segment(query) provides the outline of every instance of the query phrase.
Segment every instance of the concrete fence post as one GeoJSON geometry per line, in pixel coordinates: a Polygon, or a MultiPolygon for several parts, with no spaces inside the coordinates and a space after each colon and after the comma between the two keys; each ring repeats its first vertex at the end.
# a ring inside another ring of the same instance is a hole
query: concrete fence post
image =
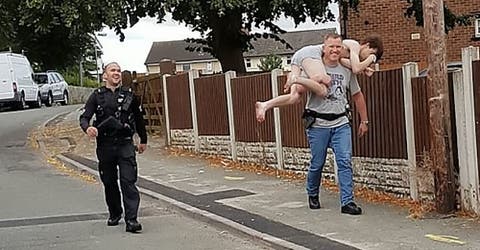
{"type": "Polygon", "coordinates": [[[190,95],[191,105],[192,121],[194,137],[194,149],[197,153],[198,152],[200,148],[199,136],[198,131],[198,125],[197,116],[196,103],[195,92],[194,83],[194,79],[199,77],[199,73],[198,70],[192,69],[193,70],[189,70],[188,74],[189,84],[190,95]]]}
{"type": "Polygon", "coordinates": [[[225,73],[226,99],[227,97],[227,109],[229,125],[230,144],[231,150],[231,156],[233,161],[237,161],[237,154],[236,139],[235,135],[234,116],[233,107],[232,90],[231,79],[236,77],[236,72],[234,71],[229,71],[225,73]]]}
{"type": "Polygon", "coordinates": [[[164,101],[163,99],[164,105],[163,103],[164,107],[165,124],[166,132],[165,130],[166,136],[166,146],[170,146],[171,144],[171,136],[170,129],[169,112],[168,99],[167,82],[167,78],[171,75],[167,74],[166,74],[162,76],[163,92],[164,101]]]}
{"type": "MultiPolygon", "coordinates": [[[[277,107],[273,109],[274,115],[274,119],[275,135],[276,149],[277,161],[278,169],[284,169],[284,160],[283,153],[282,138],[281,131],[280,112],[278,107],[277,107]]],[[[279,69],[274,69],[271,73],[271,75],[272,99],[278,96],[279,95],[278,90],[278,76],[282,75],[283,74],[283,70],[279,69]]]]}
{"type": "MultiPolygon", "coordinates": [[[[458,99],[463,101],[463,107],[460,106],[462,103],[458,105],[463,112],[464,117],[459,121],[457,119],[457,130],[460,126],[461,131],[457,132],[458,138],[458,142],[465,142],[461,148],[459,144],[459,164],[462,207],[468,210],[480,213],[479,186],[479,178],[478,165],[476,137],[475,110],[475,101],[473,80],[472,61],[479,59],[479,48],[470,46],[470,47],[462,49],[463,95],[460,95],[458,99]],[[463,135],[463,139],[459,137],[463,135]],[[463,124],[459,122],[463,121],[463,124]]],[[[455,103],[456,109],[457,107],[457,103],[455,103]]]]}
{"type": "Polygon", "coordinates": [[[412,92],[412,86],[411,79],[414,77],[418,77],[418,67],[417,63],[410,62],[403,65],[402,67],[404,102],[405,122],[407,150],[407,156],[409,177],[409,181],[410,195],[413,200],[418,200],[418,185],[416,163],[415,136],[414,129],[413,105],[412,92]]]}

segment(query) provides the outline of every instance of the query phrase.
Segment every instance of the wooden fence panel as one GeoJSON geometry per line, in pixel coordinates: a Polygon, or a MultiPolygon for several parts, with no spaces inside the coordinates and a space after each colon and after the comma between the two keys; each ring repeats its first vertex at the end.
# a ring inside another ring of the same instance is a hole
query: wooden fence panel
{"type": "Polygon", "coordinates": [[[473,62],[472,63],[472,70],[473,84],[474,94],[475,116],[475,128],[476,133],[477,155],[477,160],[479,172],[480,172],[480,61],[475,61],[473,62]]]}
{"type": "Polygon", "coordinates": [[[452,158],[453,156],[452,162],[456,175],[454,176],[458,177],[459,170],[458,151],[457,133],[456,122],[455,106],[453,78],[453,75],[450,71],[448,74],[448,89],[449,93],[450,111],[450,125],[451,129],[450,133],[451,143],[450,149],[452,153],[452,158]]]}
{"type": "Polygon", "coordinates": [[[232,79],[232,97],[236,140],[240,142],[275,142],[273,113],[271,110],[267,112],[265,121],[259,124],[256,120],[255,109],[255,102],[259,100],[266,100],[271,98],[271,78],[270,73],[266,73],[257,75],[240,77],[232,79]]]}
{"type": "Polygon", "coordinates": [[[225,82],[225,74],[220,75],[206,76],[194,79],[195,96],[197,112],[198,130],[199,135],[229,135],[229,130],[227,104],[225,82]]]}
{"type": "MultiPolygon", "coordinates": [[[[431,142],[432,132],[429,119],[430,115],[430,111],[428,101],[432,94],[428,92],[428,80],[426,76],[421,76],[423,77],[412,78],[412,95],[414,118],[415,147],[416,153],[416,159],[418,164],[422,163],[424,155],[428,155],[431,148],[431,142]]],[[[450,101],[450,124],[451,130],[450,132],[451,144],[450,148],[452,152],[452,163],[454,168],[458,173],[458,161],[456,125],[455,107],[455,103],[453,91],[453,75],[448,72],[448,90],[450,101]]]]}
{"type": "Polygon", "coordinates": [[[170,76],[166,78],[167,92],[169,112],[169,121],[171,129],[193,129],[191,106],[191,101],[188,74],[184,73],[182,74],[170,76]]]}
{"type": "Polygon", "coordinates": [[[129,79],[130,75],[123,71],[122,76],[122,81],[125,80],[130,82],[129,85],[132,89],[137,97],[140,101],[142,105],[145,112],[144,118],[145,120],[147,131],[151,133],[163,133],[164,129],[164,117],[163,94],[163,88],[162,90],[163,80],[159,74],[153,75],[147,76],[149,77],[133,78],[129,79]]]}
{"type": "Polygon", "coordinates": [[[431,147],[430,142],[431,135],[431,131],[429,123],[429,112],[428,99],[427,76],[412,78],[412,95],[414,123],[415,142],[415,146],[417,162],[421,162],[424,154],[428,155],[431,147]]]}
{"type": "MultiPolygon", "coordinates": [[[[306,101],[306,95],[304,94],[301,102],[296,104],[280,107],[280,119],[282,139],[282,145],[285,147],[299,147],[304,148],[309,147],[305,133],[301,117],[303,113],[306,101]]],[[[287,78],[286,74],[278,77],[278,93],[283,94],[283,86],[285,83],[287,78]]]]}
{"type": "Polygon", "coordinates": [[[406,146],[405,123],[403,92],[402,69],[396,69],[394,70],[376,72],[372,77],[358,76],[360,86],[365,96],[370,123],[367,135],[359,139],[357,135],[360,119],[353,104],[353,155],[361,157],[407,159],[406,146]]]}

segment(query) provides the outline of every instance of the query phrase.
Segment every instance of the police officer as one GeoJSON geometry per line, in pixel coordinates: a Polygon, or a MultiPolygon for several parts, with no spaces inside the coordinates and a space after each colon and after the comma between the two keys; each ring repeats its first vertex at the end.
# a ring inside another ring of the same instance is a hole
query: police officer
{"type": "Polygon", "coordinates": [[[135,150],[142,154],[146,149],[147,137],[141,105],[130,89],[121,86],[121,70],[119,64],[114,62],[106,64],[104,74],[105,86],[97,89],[91,94],[85,105],[85,111],[80,117],[80,126],[89,137],[96,137],[97,145],[96,153],[99,162],[98,167],[101,179],[105,189],[105,197],[109,212],[108,226],[117,226],[122,216],[121,196],[117,180],[120,175],[120,186],[123,197],[123,205],[125,212],[126,231],[134,233],[142,230],[142,226],[137,220],[140,197],[135,183],[137,179],[137,165],[135,155],[135,150]],[[136,131],[140,138],[140,144],[136,147],[133,142],[133,136],[136,131]],[[94,113],[96,118],[91,127],[90,121],[94,113]]]}

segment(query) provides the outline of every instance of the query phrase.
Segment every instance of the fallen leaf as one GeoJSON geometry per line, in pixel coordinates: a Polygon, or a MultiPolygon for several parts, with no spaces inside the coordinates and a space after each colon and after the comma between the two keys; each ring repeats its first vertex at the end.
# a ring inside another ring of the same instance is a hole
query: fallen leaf
{"type": "Polygon", "coordinates": [[[244,177],[237,177],[229,176],[225,176],[224,179],[229,180],[234,180],[232,181],[239,180],[243,180],[246,178],[244,177]]]}
{"type": "Polygon", "coordinates": [[[447,243],[453,243],[463,245],[467,243],[463,241],[460,241],[458,237],[446,235],[442,235],[426,234],[425,237],[430,239],[436,241],[447,243]]]}

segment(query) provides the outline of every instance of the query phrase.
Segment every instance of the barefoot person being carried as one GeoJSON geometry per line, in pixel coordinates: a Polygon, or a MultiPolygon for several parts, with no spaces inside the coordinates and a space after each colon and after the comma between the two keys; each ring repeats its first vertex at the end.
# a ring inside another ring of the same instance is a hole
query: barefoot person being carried
{"type": "MultiPolygon", "coordinates": [[[[291,71],[288,76],[286,84],[284,86],[284,92],[291,92],[277,97],[264,102],[256,102],[255,106],[256,110],[256,118],[259,123],[265,121],[265,112],[272,108],[293,104],[299,102],[302,94],[309,90],[319,96],[324,97],[327,95],[330,84],[331,78],[326,72],[325,67],[321,59],[323,52],[323,44],[303,47],[292,56],[291,71]],[[300,76],[302,75],[308,76],[308,78],[300,76]]],[[[381,39],[377,36],[369,36],[360,43],[354,40],[348,39],[342,41],[343,47],[341,54],[341,58],[340,62],[345,66],[351,69],[354,74],[363,73],[369,76],[375,71],[368,66],[380,59],[383,53],[383,44],[381,39]]]]}

